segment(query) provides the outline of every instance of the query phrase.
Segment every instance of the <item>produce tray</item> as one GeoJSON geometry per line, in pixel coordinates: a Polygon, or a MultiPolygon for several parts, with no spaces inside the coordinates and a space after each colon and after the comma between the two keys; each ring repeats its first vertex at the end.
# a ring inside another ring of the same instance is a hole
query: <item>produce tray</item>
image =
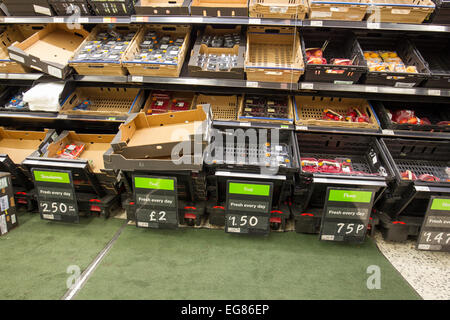
{"type": "Polygon", "coordinates": [[[422,60],[424,60],[431,74],[429,78],[423,85],[424,87],[437,88],[450,88],[450,58],[447,53],[450,49],[450,41],[448,37],[442,37],[430,35],[413,38],[411,40],[416,48],[418,56],[420,56],[422,60]]]}
{"type": "Polygon", "coordinates": [[[276,123],[293,124],[295,119],[294,116],[294,109],[291,96],[273,95],[244,95],[239,104],[238,120],[241,121],[264,122],[276,123]],[[276,106],[272,107],[269,102],[273,99],[274,100],[282,100],[287,106],[285,114],[271,117],[268,109],[274,109],[273,112],[276,112],[276,106]],[[265,108],[260,112],[264,115],[258,116],[245,115],[246,110],[249,105],[254,106],[258,108],[265,108]],[[259,107],[253,102],[248,102],[249,98],[251,100],[257,100],[257,101],[262,99],[266,101],[267,105],[259,105],[259,107]]]}
{"type": "Polygon", "coordinates": [[[127,75],[127,71],[123,63],[123,61],[133,46],[137,38],[139,30],[142,29],[137,25],[115,25],[112,29],[116,32],[125,35],[132,32],[136,32],[133,38],[129,43],[127,47],[121,55],[120,58],[115,61],[93,60],[87,60],[77,59],[78,54],[82,51],[85,45],[90,41],[95,41],[99,33],[106,31],[108,27],[104,25],[99,25],[94,28],[81,45],[70,62],[70,66],[74,68],[77,73],[81,75],[94,75],[117,76],[127,75]]]}
{"type": "Polygon", "coordinates": [[[301,49],[301,41],[296,28],[288,27],[277,27],[251,26],[248,28],[245,64],[245,71],[247,75],[247,80],[252,81],[259,81],[297,83],[300,77],[304,72],[304,64],[301,49]]]}
{"type": "Polygon", "coordinates": [[[301,20],[304,19],[309,8],[308,1],[306,0],[249,0],[249,16],[257,18],[269,18],[292,19],[297,19],[301,20]]]}
{"type": "Polygon", "coordinates": [[[210,104],[213,116],[213,120],[237,120],[238,106],[238,102],[239,98],[235,95],[209,95],[199,94],[197,97],[197,105],[210,104]]]}
{"type": "Polygon", "coordinates": [[[191,0],[139,0],[135,5],[136,15],[189,15],[189,7],[191,0]]]}
{"type": "Polygon", "coordinates": [[[371,10],[368,16],[368,21],[377,23],[380,22],[403,23],[407,23],[420,24],[432,14],[435,8],[435,4],[430,0],[371,0],[371,10]]]}
{"type": "Polygon", "coordinates": [[[153,114],[159,114],[164,113],[171,112],[184,111],[176,108],[177,102],[189,102],[189,110],[196,109],[197,101],[197,97],[195,93],[191,92],[185,92],[163,91],[155,90],[150,93],[146,101],[142,111],[146,114],[150,115],[153,114]],[[164,109],[156,108],[152,110],[152,105],[154,101],[158,101],[156,96],[154,96],[160,94],[169,95],[169,100],[166,100],[167,104],[164,109]]]}
{"type": "Polygon", "coordinates": [[[203,32],[198,32],[197,38],[192,49],[188,65],[188,70],[189,76],[194,77],[216,78],[233,79],[244,79],[245,75],[244,70],[246,47],[245,36],[240,26],[232,26],[228,28],[222,26],[218,27],[208,24],[203,32]],[[199,56],[203,54],[224,55],[237,55],[237,65],[228,71],[202,69],[198,64],[199,56]],[[224,47],[217,47],[207,46],[206,44],[202,44],[202,38],[205,36],[223,36],[227,34],[236,34],[240,34],[239,44],[235,44],[232,48],[224,47]]]}
{"type": "Polygon", "coordinates": [[[424,217],[430,198],[433,195],[445,195],[450,193],[450,178],[448,175],[448,169],[450,166],[450,141],[413,140],[409,139],[381,138],[380,143],[393,168],[395,177],[395,184],[392,185],[389,191],[379,203],[378,209],[395,219],[406,216],[415,216],[424,217]],[[430,181],[402,179],[402,173],[409,170],[418,177],[422,174],[430,174],[440,178],[440,181],[430,181]]]}
{"type": "Polygon", "coordinates": [[[331,20],[354,21],[362,21],[365,16],[370,4],[370,0],[336,0],[318,1],[310,0],[309,4],[310,10],[308,15],[309,19],[314,20],[331,20]]]}
{"type": "Polygon", "coordinates": [[[4,112],[30,112],[29,107],[27,106],[22,108],[18,108],[12,109],[6,108],[6,106],[16,94],[23,93],[29,90],[31,88],[27,87],[9,86],[11,87],[6,87],[3,92],[0,93],[0,110],[4,112]]]}
{"type": "Polygon", "coordinates": [[[50,5],[58,16],[69,16],[74,14],[84,16],[89,16],[93,15],[92,8],[88,0],[48,0],[50,5]]]}
{"type": "Polygon", "coordinates": [[[395,130],[416,131],[443,132],[450,132],[450,125],[442,124],[441,126],[436,124],[442,121],[450,121],[450,107],[447,105],[442,105],[430,103],[411,103],[384,101],[376,101],[375,104],[378,117],[383,127],[383,128],[395,130]],[[400,124],[391,120],[388,115],[388,109],[392,115],[397,110],[404,110],[402,109],[414,110],[417,118],[427,118],[432,123],[419,125],[415,124],[400,124]]]}
{"type": "Polygon", "coordinates": [[[374,111],[371,105],[367,100],[363,99],[342,98],[330,97],[306,96],[295,96],[294,101],[296,120],[296,125],[307,126],[330,127],[346,128],[370,130],[379,130],[380,126],[374,111]],[[353,122],[326,120],[322,119],[324,109],[330,109],[345,117],[345,116],[352,108],[356,108],[366,114],[369,118],[369,122],[353,122]]]}
{"type": "Polygon", "coordinates": [[[218,17],[228,17],[241,16],[248,17],[248,0],[192,0],[190,8],[192,16],[196,15],[218,17]]]}
{"type": "MultiPolygon", "coordinates": [[[[375,34],[369,35],[366,33],[360,33],[357,37],[357,39],[363,52],[366,51],[395,51],[406,66],[415,66],[418,72],[416,73],[383,71],[370,71],[367,69],[366,77],[363,77],[363,82],[366,84],[390,86],[399,87],[411,87],[418,86],[425,80],[429,78],[430,72],[427,67],[424,60],[417,54],[417,50],[412,43],[403,37],[393,36],[389,36],[385,34],[375,34]]],[[[363,63],[367,66],[366,59],[363,63]]]]}
{"type": "Polygon", "coordinates": [[[168,25],[146,24],[140,31],[136,37],[134,43],[131,44],[123,60],[123,64],[131,75],[146,76],[179,77],[189,46],[191,27],[190,25],[168,25]],[[139,46],[142,42],[145,35],[148,31],[153,31],[157,33],[157,35],[164,36],[170,36],[184,38],[183,44],[178,54],[177,63],[161,62],[135,61],[135,54],[139,52],[139,46]]]}
{"type": "Polygon", "coordinates": [[[362,75],[366,73],[366,67],[363,54],[358,42],[352,33],[336,32],[309,31],[302,33],[302,52],[305,63],[305,69],[304,80],[314,82],[333,82],[336,84],[352,84],[358,82],[362,75]],[[327,40],[329,41],[322,56],[327,60],[327,64],[308,64],[307,61],[306,49],[311,48],[321,48],[327,40]],[[352,60],[352,65],[336,65],[331,63],[332,58],[348,59],[352,60]]]}
{"type": "Polygon", "coordinates": [[[60,112],[60,114],[75,115],[89,115],[117,117],[125,117],[129,114],[139,112],[144,102],[145,97],[144,90],[135,88],[103,87],[77,87],[65,100],[62,105],[60,112]],[[86,100],[90,102],[86,110],[72,110],[81,104],[86,100]]]}
{"type": "Polygon", "coordinates": [[[132,16],[135,12],[134,5],[136,2],[136,0],[90,0],[94,10],[95,14],[99,16],[132,16]]]}

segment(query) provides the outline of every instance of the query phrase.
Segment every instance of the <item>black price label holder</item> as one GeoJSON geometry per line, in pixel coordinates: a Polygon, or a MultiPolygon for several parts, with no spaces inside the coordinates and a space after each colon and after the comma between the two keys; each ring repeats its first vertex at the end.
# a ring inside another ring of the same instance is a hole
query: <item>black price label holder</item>
{"type": "Polygon", "coordinates": [[[31,170],[37,193],[39,210],[41,219],[47,220],[79,223],[79,213],[76,194],[74,188],[72,174],[70,171],[58,170],[45,170],[32,168],[31,170]]]}
{"type": "Polygon", "coordinates": [[[136,226],[142,228],[163,228],[176,229],[179,225],[178,207],[177,186],[177,179],[174,177],[167,177],[140,175],[133,175],[133,183],[134,197],[136,209],[136,226]]]}
{"type": "Polygon", "coordinates": [[[420,232],[417,240],[417,244],[416,248],[419,250],[436,251],[450,252],[450,197],[435,196],[431,196],[420,232]]]}
{"type": "Polygon", "coordinates": [[[324,208],[321,224],[319,239],[327,241],[354,242],[363,242],[366,235],[374,198],[374,190],[364,189],[353,189],[333,187],[327,187],[326,202],[324,208]]]}
{"type": "Polygon", "coordinates": [[[228,180],[227,185],[225,223],[225,233],[252,234],[268,234],[270,231],[270,213],[272,205],[273,187],[273,183],[269,182],[253,182],[232,180],[228,180]]]}

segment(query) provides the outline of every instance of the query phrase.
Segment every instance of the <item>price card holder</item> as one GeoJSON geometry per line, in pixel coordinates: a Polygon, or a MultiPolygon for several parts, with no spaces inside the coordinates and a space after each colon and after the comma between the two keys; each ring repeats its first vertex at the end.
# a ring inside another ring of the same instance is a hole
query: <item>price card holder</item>
{"type": "Polygon", "coordinates": [[[366,235],[374,198],[374,190],[339,188],[327,187],[326,201],[322,218],[320,233],[320,240],[354,242],[363,242],[366,235]]]}
{"type": "Polygon", "coordinates": [[[229,180],[227,182],[226,206],[225,223],[225,232],[229,233],[252,234],[268,234],[270,231],[270,212],[272,204],[273,183],[265,183],[229,180]]]}
{"type": "Polygon", "coordinates": [[[139,175],[134,175],[133,178],[134,193],[136,209],[136,226],[143,228],[178,228],[179,222],[178,212],[177,185],[177,179],[170,177],[151,176],[139,175]]]}
{"type": "Polygon", "coordinates": [[[439,251],[450,252],[450,197],[432,196],[430,199],[428,206],[421,229],[417,242],[417,250],[439,251]]]}
{"type": "Polygon", "coordinates": [[[79,214],[76,195],[73,183],[72,173],[70,171],[56,170],[47,170],[35,169],[31,169],[35,186],[37,191],[39,211],[42,219],[47,220],[62,221],[66,222],[79,223],[79,214]]]}

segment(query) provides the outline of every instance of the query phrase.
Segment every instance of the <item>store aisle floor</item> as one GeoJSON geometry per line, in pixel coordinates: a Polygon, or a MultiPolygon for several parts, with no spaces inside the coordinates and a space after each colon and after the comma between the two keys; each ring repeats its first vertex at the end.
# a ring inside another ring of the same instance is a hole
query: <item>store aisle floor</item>
{"type": "Polygon", "coordinates": [[[221,230],[183,229],[170,231],[138,229],[132,226],[127,226],[99,266],[76,297],[78,299],[420,299],[418,295],[392,266],[379,251],[373,241],[369,239],[362,245],[354,245],[317,241],[317,235],[302,235],[292,232],[271,234],[267,237],[252,237],[226,234],[221,230]],[[381,289],[368,290],[367,283],[369,266],[379,266],[381,273],[381,289]]]}
{"type": "Polygon", "coordinates": [[[68,224],[43,221],[37,213],[20,213],[18,217],[19,226],[6,235],[0,237],[0,265],[1,273],[0,298],[5,299],[60,299],[67,290],[67,280],[74,275],[78,266],[81,273],[85,269],[110,240],[123,223],[122,219],[84,218],[80,219],[80,224],[68,224]],[[71,272],[67,273],[69,265],[71,272]]]}

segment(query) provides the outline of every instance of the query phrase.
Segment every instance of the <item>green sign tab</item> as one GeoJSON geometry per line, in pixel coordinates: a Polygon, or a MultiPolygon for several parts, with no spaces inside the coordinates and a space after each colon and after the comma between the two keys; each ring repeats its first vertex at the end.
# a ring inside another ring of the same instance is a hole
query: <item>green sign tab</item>
{"type": "Polygon", "coordinates": [[[59,183],[63,183],[70,184],[70,178],[68,173],[64,172],[60,172],[42,171],[38,171],[34,170],[34,176],[36,181],[46,182],[59,183]]]}
{"type": "Polygon", "coordinates": [[[252,195],[259,196],[269,196],[270,194],[270,185],[253,184],[233,183],[229,183],[229,193],[238,194],[252,195]]]}
{"type": "Polygon", "coordinates": [[[431,206],[431,210],[435,210],[450,211],[450,199],[441,199],[435,198],[437,199],[434,199],[431,206]]]}
{"type": "Polygon", "coordinates": [[[358,191],[338,190],[330,190],[329,195],[329,201],[348,202],[365,203],[369,203],[371,202],[372,192],[370,191],[358,191]]]}
{"type": "Polygon", "coordinates": [[[141,177],[135,177],[135,187],[138,188],[152,189],[163,190],[170,190],[170,191],[174,190],[174,181],[170,179],[149,178],[141,177]]]}

